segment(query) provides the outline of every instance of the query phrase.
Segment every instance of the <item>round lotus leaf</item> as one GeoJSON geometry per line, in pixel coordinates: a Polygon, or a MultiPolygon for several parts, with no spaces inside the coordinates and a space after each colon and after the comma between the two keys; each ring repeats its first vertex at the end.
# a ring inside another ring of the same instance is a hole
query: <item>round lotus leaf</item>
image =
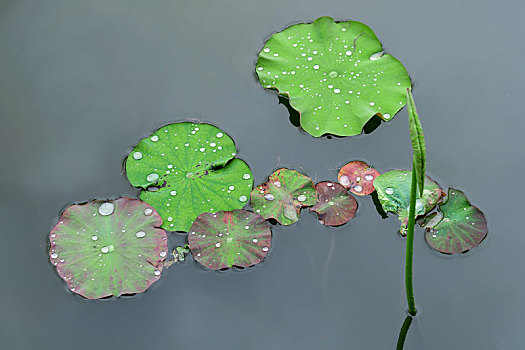
{"type": "Polygon", "coordinates": [[[225,133],[213,125],[184,122],[166,125],[157,130],[151,135],[141,140],[126,159],[126,174],[132,186],[144,188],[139,197],[149,203],[156,209],[163,219],[163,228],[172,231],[188,231],[196,217],[204,212],[215,212],[243,208],[247,202],[253,186],[252,174],[248,165],[242,160],[235,158],[236,150],[233,140],[225,133]]]}
{"type": "MultiPolygon", "coordinates": [[[[399,231],[402,236],[406,235],[408,221],[409,205],[411,189],[411,171],[407,170],[392,170],[377,177],[373,183],[378,195],[379,200],[384,210],[397,214],[399,219],[402,223],[399,231]]],[[[417,191],[416,208],[416,217],[423,215],[432,210],[445,194],[438,184],[426,176],[424,186],[423,196],[419,197],[419,191],[417,191]]]]}
{"type": "Polygon", "coordinates": [[[293,25],[273,35],[266,43],[259,55],[256,67],[256,73],[263,87],[278,90],[280,94],[288,96],[290,105],[300,113],[300,125],[309,134],[318,137],[328,133],[343,136],[347,136],[360,134],[365,124],[376,114],[387,122],[406,104],[406,89],[411,87],[411,81],[405,69],[397,59],[383,51],[382,45],[369,27],[357,21],[335,22],[331,17],[321,17],[313,22],[293,25]]]}
{"type": "Polygon", "coordinates": [[[339,226],[344,224],[354,217],[357,210],[358,205],[356,200],[341,184],[328,181],[317,183],[315,186],[317,193],[317,203],[309,210],[316,212],[320,223],[329,226],[339,226]]]}
{"type": "Polygon", "coordinates": [[[95,299],[143,292],[153,283],[159,279],[167,252],[167,237],[165,231],[160,228],[162,220],[155,210],[145,202],[131,198],[123,197],[115,200],[103,201],[93,201],[82,204],[71,205],[64,210],[49,236],[50,244],[49,254],[51,263],[56,266],[57,271],[67,284],[70,290],[88,299],[95,299]]]}
{"type": "Polygon", "coordinates": [[[214,270],[234,267],[248,267],[260,263],[265,257],[271,247],[271,231],[265,219],[260,215],[249,211],[236,209],[232,211],[223,211],[215,213],[202,213],[194,222],[188,237],[189,247],[194,259],[204,266],[214,270]]]}
{"type": "Polygon", "coordinates": [[[270,175],[268,181],[254,188],[251,194],[251,205],[253,209],[267,219],[271,218],[276,219],[281,225],[289,225],[297,221],[300,215],[300,208],[307,206],[313,206],[316,202],[316,191],[311,178],[296,171],[282,168],[270,175]]]}
{"type": "Polygon", "coordinates": [[[439,212],[435,212],[424,218],[422,226],[426,228],[425,238],[430,247],[440,252],[448,254],[463,253],[477,246],[484,240],[488,233],[486,220],[484,214],[476,207],[471,205],[464,193],[458,190],[450,188],[446,202],[439,204],[439,212]]]}
{"type": "Polygon", "coordinates": [[[378,171],[364,162],[360,161],[352,161],[343,166],[339,171],[338,178],[339,183],[356,195],[362,196],[372,194],[375,190],[373,183],[374,179],[380,175],[378,171]]]}

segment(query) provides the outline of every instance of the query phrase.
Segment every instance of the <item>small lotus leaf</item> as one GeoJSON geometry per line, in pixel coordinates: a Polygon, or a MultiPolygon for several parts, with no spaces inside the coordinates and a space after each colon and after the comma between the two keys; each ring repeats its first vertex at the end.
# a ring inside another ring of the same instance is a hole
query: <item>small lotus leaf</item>
{"type": "Polygon", "coordinates": [[[368,195],[376,191],[373,185],[374,179],[380,175],[378,171],[364,162],[360,161],[352,161],[343,166],[339,171],[338,178],[339,183],[348,189],[353,193],[361,196],[368,195]]]}
{"type": "Polygon", "coordinates": [[[338,226],[344,224],[354,217],[358,206],[356,199],[350,194],[348,192],[345,187],[337,183],[326,181],[315,185],[318,201],[310,210],[316,212],[320,223],[329,226],[338,226]]]}
{"type": "Polygon", "coordinates": [[[239,209],[245,206],[253,186],[252,174],[248,165],[242,160],[235,158],[236,150],[233,140],[221,130],[212,125],[186,122],[180,122],[167,125],[157,130],[150,136],[141,140],[128,157],[126,163],[126,171],[128,179],[133,186],[149,189],[141,192],[140,198],[154,206],[163,219],[163,228],[172,231],[188,231],[196,217],[204,212],[215,212],[223,210],[239,209]]]}
{"type": "Polygon", "coordinates": [[[329,133],[342,136],[347,136],[360,134],[365,124],[376,114],[388,122],[405,104],[405,90],[411,87],[411,81],[405,69],[397,59],[384,52],[381,44],[371,29],[365,25],[356,21],[336,22],[330,17],[321,17],[313,22],[293,25],[273,35],[266,43],[258,58],[256,72],[263,87],[278,90],[280,94],[288,96],[292,107],[300,113],[300,124],[305,131],[316,137],[329,133]]]}
{"type": "Polygon", "coordinates": [[[316,202],[316,191],[311,178],[296,171],[282,168],[270,175],[268,181],[260,185],[253,190],[251,194],[251,205],[254,210],[262,215],[266,219],[273,218],[283,225],[289,225],[297,221],[300,215],[300,208],[307,206],[313,206],[316,202]]]}
{"type": "MultiPolygon", "coordinates": [[[[399,219],[402,223],[399,231],[402,236],[406,235],[411,187],[411,171],[407,170],[392,170],[377,177],[374,181],[374,186],[377,192],[379,200],[384,210],[397,214],[399,219]]],[[[423,196],[420,197],[418,192],[416,202],[416,217],[423,215],[432,210],[445,194],[438,184],[426,176],[425,180],[423,196]]]]}
{"type": "Polygon", "coordinates": [[[477,246],[484,240],[487,235],[487,223],[484,214],[476,207],[471,205],[464,193],[458,190],[450,188],[446,202],[439,204],[438,212],[434,212],[423,219],[422,226],[426,228],[425,238],[430,247],[440,252],[447,254],[463,253],[477,246]]]}
{"type": "Polygon", "coordinates": [[[58,222],[50,232],[50,260],[56,267],[58,273],[66,282],[70,290],[88,299],[95,299],[143,292],[153,283],[159,279],[167,252],[167,237],[165,231],[159,228],[163,220],[149,204],[136,199],[123,197],[115,200],[105,201],[93,201],[83,204],[77,204],[67,207],[61,215],[58,222]]]}
{"type": "Polygon", "coordinates": [[[228,268],[235,266],[240,267],[248,267],[260,263],[266,256],[271,246],[271,231],[265,219],[260,215],[249,211],[236,209],[232,211],[223,211],[215,213],[202,213],[193,224],[188,239],[189,247],[195,260],[207,267],[214,270],[228,268]]]}

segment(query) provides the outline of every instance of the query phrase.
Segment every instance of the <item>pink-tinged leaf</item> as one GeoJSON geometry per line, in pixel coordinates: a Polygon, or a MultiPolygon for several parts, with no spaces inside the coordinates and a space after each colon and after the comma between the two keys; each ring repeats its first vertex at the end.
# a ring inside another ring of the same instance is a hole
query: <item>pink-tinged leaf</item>
{"type": "Polygon", "coordinates": [[[425,238],[430,247],[442,253],[449,254],[463,253],[477,246],[484,240],[488,233],[486,220],[484,214],[476,207],[471,205],[464,193],[458,190],[450,188],[447,201],[439,205],[439,212],[435,212],[429,215],[422,220],[421,225],[426,228],[425,238]]]}
{"type": "Polygon", "coordinates": [[[215,213],[204,213],[197,217],[192,226],[188,238],[189,248],[195,260],[204,266],[214,270],[234,267],[248,267],[260,263],[265,257],[271,247],[271,231],[266,221],[261,215],[241,209],[230,211],[222,211],[215,213]]]}
{"type": "Polygon", "coordinates": [[[329,226],[338,226],[344,224],[354,217],[358,207],[356,199],[350,194],[348,192],[345,187],[337,183],[326,181],[316,184],[316,188],[318,200],[317,203],[309,210],[316,212],[320,223],[329,226]]]}
{"type": "Polygon", "coordinates": [[[284,168],[280,168],[271,175],[270,174],[268,181],[254,188],[251,194],[251,205],[253,209],[267,219],[272,218],[276,219],[281,225],[289,225],[297,221],[300,215],[300,211],[302,207],[311,206],[316,203],[316,192],[311,178],[296,171],[284,168]]]}
{"type": "Polygon", "coordinates": [[[70,290],[88,299],[95,299],[143,292],[153,283],[159,279],[167,252],[167,237],[165,231],[161,229],[162,219],[150,205],[137,199],[123,197],[115,200],[101,201],[93,201],[82,204],[71,205],[64,210],[49,236],[50,243],[49,254],[51,263],[55,265],[58,273],[66,282],[70,290]]]}
{"type": "Polygon", "coordinates": [[[343,166],[339,171],[338,178],[339,183],[356,195],[364,196],[372,193],[376,190],[373,185],[374,179],[380,175],[378,171],[364,162],[360,161],[352,161],[343,166]]]}

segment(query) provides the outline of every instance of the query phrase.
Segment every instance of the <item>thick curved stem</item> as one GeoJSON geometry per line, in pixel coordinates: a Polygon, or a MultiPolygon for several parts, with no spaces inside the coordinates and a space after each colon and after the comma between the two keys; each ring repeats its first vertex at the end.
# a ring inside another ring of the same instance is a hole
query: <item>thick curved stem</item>
{"type": "Polygon", "coordinates": [[[412,175],[411,190],[408,221],[407,234],[406,249],[405,272],[405,279],[406,291],[408,306],[408,311],[410,315],[415,316],[417,312],[415,305],[413,286],[412,270],[413,260],[413,247],[414,237],[415,215],[415,208],[417,193],[417,179],[415,170],[413,165],[412,175]]]}
{"type": "Polygon", "coordinates": [[[399,334],[397,343],[396,350],[403,350],[407,334],[409,329],[412,322],[412,317],[408,315],[405,319],[399,334]]]}

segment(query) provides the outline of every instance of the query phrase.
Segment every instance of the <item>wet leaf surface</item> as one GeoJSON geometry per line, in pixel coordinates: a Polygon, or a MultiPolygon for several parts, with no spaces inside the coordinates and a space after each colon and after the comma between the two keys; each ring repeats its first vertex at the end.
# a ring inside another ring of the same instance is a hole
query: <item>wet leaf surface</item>
{"type": "Polygon", "coordinates": [[[476,207],[471,205],[464,193],[458,190],[450,188],[446,202],[440,204],[438,208],[439,212],[435,212],[429,215],[422,220],[421,225],[426,228],[425,239],[430,247],[442,253],[450,254],[463,253],[477,246],[484,240],[488,233],[486,220],[484,214],[476,207]]]}
{"type": "MultiPolygon", "coordinates": [[[[407,227],[410,196],[411,180],[411,171],[407,170],[392,170],[377,177],[374,181],[374,186],[377,192],[379,200],[384,210],[398,215],[398,219],[401,221],[400,234],[405,237],[407,227]]],[[[416,217],[423,215],[432,210],[445,194],[438,184],[426,176],[425,181],[423,196],[418,196],[416,202],[416,217]]]]}
{"type": "Polygon", "coordinates": [[[339,226],[344,224],[354,217],[358,206],[356,199],[350,194],[348,192],[345,187],[336,182],[325,181],[315,185],[318,201],[310,210],[317,213],[319,221],[322,224],[330,226],[339,226]]]}
{"type": "Polygon", "coordinates": [[[235,267],[248,267],[260,263],[265,257],[271,247],[271,231],[268,224],[261,215],[245,210],[234,210],[232,211],[223,211],[216,213],[202,213],[195,221],[188,236],[189,247],[194,259],[204,266],[214,270],[235,267]]]}
{"type": "Polygon", "coordinates": [[[160,228],[162,220],[155,210],[145,202],[131,198],[123,197],[115,200],[105,201],[93,201],[83,204],[77,204],[67,207],[61,215],[58,222],[49,235],[50,245],[49,254],[51,263],[56,266],[57,272],[66,282],[70,290],[88,299],[95,299],[143,292],[160,277],[163,263],[167,253],[167,237],[165,231],[160,228]]]}
{"type": "Polygon", "coordinates": [[[140,193],[140,198],[154,206],[163,219],[163,228],[172,231],[188,231],[196,217],[202,213],[243,208],[247,202],[253,186],[252,174],[248,165],[243,161],[236,158],[236,149],[233,140],[225,133],[213,125],[184,122],[166,125],[157,130],[151,135],[141,140],[126,159],[126,172],[131,185],[145,189],[140,193]]]}
{"type": "Polygon", "coordinates": [[[274,218],[282,225],[289,225],[297,221],[300,215],[300,210],[302,207],[311,206],[316,203],[316,191],[311,178],[296,171],[282,168],[270,175],[268,181],[254,188],[251,194],[251,205],[254,210],[266,219],[274,218]]]}
{"type": "Polygon", "coordinates": [[[388,122],[405,104],[405,90],[411,87],[411,81],[405,69],[397,59],[384,52],[381,44],[371,29],[365,25],[356,21],[336,22],[330,17],[321,17],[313,22],[293,25],[273,35],[266,43],[258,58],[256,70],[261,85],[266,88],[278,90],[280,94],[288,96],[292,107],[300,113],[300,124],[305,131],[316,137],[328,134],[347,136],[360,134],[365,124],[376,114],[388,122]]]}
{"type": "Polygon", "coordinates": [[[374,179],[380,175],[378,171],[364,162],[360,161],[352,161],[343,166],[339,171],[338,178],[339,183],[353,193],[360,196],[372,194],[375,190],[373,185],[374,179]]]}

